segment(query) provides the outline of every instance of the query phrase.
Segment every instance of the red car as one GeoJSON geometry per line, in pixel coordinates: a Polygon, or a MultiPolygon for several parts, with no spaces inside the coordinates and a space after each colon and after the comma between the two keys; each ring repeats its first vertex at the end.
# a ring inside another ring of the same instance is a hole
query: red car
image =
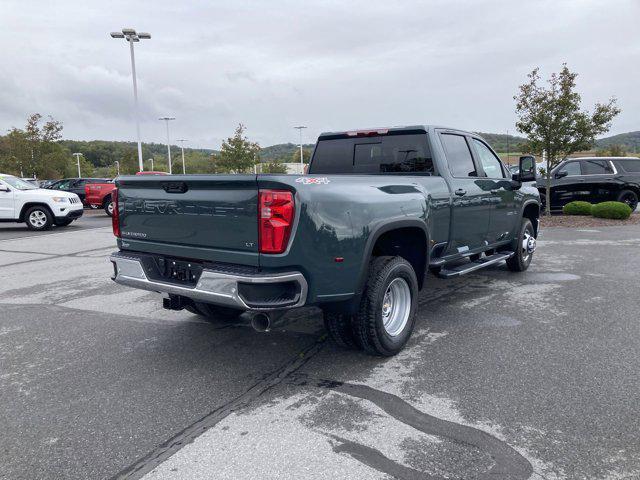
{"type": "Polygon", "coordinates": [[[86,184],[85,189],[85,200],[86,204],[103,208],[107,214],[112,217],[113,209],[112,194],[116,187],[113,182],[105,182],[103,183],[98,183],[86,184]]]}
{"type": "MultiPolygon", "coordinates": [[[[104,209],[108,216],[112,216],[113,210],[112,194],[114,189],[116,188],[114,183],[111,181],[109,182],[86,184],[85,189],[85,203],[89,205],[99,207],[104,209]]],[[[159,171],[144,171],[140,172],[137,172],[136,175],[168,175],[168,173],[159,171]]]]}

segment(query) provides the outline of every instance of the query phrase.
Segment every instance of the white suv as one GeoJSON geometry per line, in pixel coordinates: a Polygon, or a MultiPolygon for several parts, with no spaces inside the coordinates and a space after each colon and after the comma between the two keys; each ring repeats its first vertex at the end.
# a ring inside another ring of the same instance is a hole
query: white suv
{"type": "Polygon", "coordinates": [[[83,212],[83,205],[78,195],[69,192],[41,189],[15,176],[0,174],[0,222],[25,222],[29,229],[36,230],[48,230],[52,225],[67,226],[74,220],[82,216],[83,212]]]}

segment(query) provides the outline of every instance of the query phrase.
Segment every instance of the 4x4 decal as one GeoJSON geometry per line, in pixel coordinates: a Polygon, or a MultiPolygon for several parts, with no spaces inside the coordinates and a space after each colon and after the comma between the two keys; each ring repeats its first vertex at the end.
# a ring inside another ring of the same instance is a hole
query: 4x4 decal
{"type": "Polygon", "coordinates": [[[298,183],[301,183],[305,185],[316,184],[326,184],[331,183],[329,179],[325,177],[300,177],[295,180],[297,184],[298,183]]]}

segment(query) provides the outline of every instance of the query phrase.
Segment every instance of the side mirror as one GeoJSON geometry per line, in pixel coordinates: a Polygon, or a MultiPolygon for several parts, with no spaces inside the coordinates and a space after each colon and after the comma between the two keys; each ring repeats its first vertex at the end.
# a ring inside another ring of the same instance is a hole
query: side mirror
{"type": "Polygon", "coordinates": [[[9,192],[12,190],[8,189],[10,188],[3,185],[0,185],[0,192],[9,192]]]}
{"type": "Polygon", "coordinates": [[[535,157],[530,155],[521,156],[519,160],[519,166],[518,181],[523,182],[528,182],[536,180],[536,166],[535,157]]]}
{"type": "Polygon", "coordinates": [[[555,173],[554,177],[557,179],[565,177],[569,174],[568,173],[567,171],[560,171],[555,173]]]}

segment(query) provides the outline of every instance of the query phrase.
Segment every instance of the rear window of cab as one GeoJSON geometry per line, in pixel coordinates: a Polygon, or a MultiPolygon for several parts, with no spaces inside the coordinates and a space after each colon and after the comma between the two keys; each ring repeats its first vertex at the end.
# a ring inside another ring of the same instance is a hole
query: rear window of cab
{"type": "Polygon", "coordinates": [[[391,135],[360,136],[352,138],[335,138],[319,139],[309,169],[309,174],[395,174],[432,175],[436,173],[428,143],[426,134],[397,134],[391,135]]]}

